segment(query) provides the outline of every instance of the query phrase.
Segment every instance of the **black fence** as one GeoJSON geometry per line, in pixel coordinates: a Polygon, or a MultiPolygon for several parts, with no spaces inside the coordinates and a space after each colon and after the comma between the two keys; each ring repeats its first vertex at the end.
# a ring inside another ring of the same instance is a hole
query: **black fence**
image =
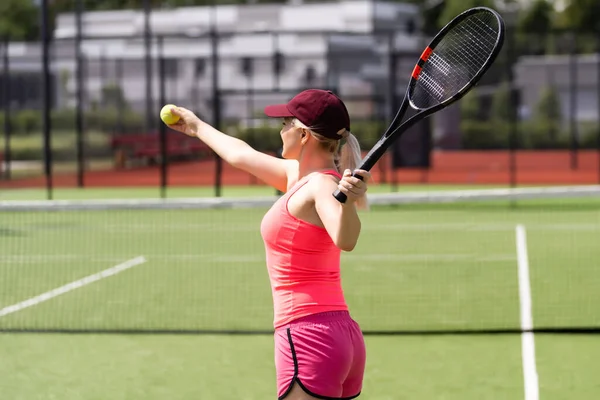
{"type": "MultiPolygon", "coordinates": [[[[210,30],[193,36],[157,34],[147,27],[144,36],[83,36],[80,29],[72,38],[45,38],[35,43],[18,43],[5,40],[2,44],[0,85],[1,127],[3,127],[1,185],[6,188],[32,176],[17,174],[12,167],[17,162],[40,162],[43,166],[44,179],[50,198],[56,173],[73,173],[73,186],[86,187],[94,171],[110,169],[120,172],[153,164],[161,188],[168,188],[171,164],[195,160],[214,163],[212,182],[216,196],[220,196],[224,176],[222,160],[199,144],[183,143],[161,123],[158,114],[163,104],[172,103],[187,107],[224,132],[242,138],[261,151],[279,154],[279,122],[266,120],[260,111],[269,103],[285,101],[303,89],[311,87],[328,88],[342,95],[353,117],[353,130],[366,151],[372,146],[396,112],[415,61],[431,37],[408,29],[371,33],[319,31],[303,32],[282,31],[228,32],[210,30]]],[[[495,152],[506,161],[507,184],[518,185],[518,172],[539,161],[519,159],[524,152],[547,152],[540,163],[582,174],[581,182],[600,183],[600,37],[560,31],[549,34],[517,33],[509,26],[502,54],[482,82],[459,103],[416,125],[398,141],[381,168],[392,171],[407,168],[435,169],[431,155],[447,152],[495,152]]],[[[450,168],[488,168],[469,164],[450,168]]],[[[384,180],[396,178],[394,174],[384,175],[384,180]]]]}

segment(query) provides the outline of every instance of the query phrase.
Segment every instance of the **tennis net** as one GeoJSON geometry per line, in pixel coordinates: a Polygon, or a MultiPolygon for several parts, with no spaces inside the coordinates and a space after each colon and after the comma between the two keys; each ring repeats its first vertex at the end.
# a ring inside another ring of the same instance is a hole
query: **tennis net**
{"type": "MultiPolygon", "coordinates": [[[[0,331],[261,333],[272,332],[272,302],[259,226],[262,217],[276,197],[239,199],[216,198],[73,201],[0,201],[0,331]]],[[[600,330],[600,279],[598,238],[600,233],[600,186],[584,186],[377,194],[370,196],[371,211],[361,213],[363,231],[355,251],[342,254],[343,288],[352,313],[366,333],[517,332],[529,329],[573,332],[577,330],[600,330]],[[523,313],[530,313],[533,326],[523,325],[523,313]]]]}

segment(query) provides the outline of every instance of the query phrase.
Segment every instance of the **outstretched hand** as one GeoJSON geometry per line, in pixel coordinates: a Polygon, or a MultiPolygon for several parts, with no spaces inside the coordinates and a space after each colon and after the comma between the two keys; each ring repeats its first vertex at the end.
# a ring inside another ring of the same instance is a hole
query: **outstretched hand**
{"type": "Polygon", "coordinates": [[[179,117],[179,120],[174,124],[167,125],[172,129],[183,133],[187,135],[192,137],[196,137],[202,122],[193,112],[185,108],[181,107],[174,107],[171,109],[171,113],[179,117]]]}

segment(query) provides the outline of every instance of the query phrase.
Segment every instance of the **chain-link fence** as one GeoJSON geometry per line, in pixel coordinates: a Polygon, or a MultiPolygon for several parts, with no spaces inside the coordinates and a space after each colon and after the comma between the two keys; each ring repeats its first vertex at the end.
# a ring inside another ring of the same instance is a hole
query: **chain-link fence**
{"type": "MultiPolygon", "coordinates": [[[[218,196],[223,184],[258,184],[250,177],[232,170],[200,142],[171,132],[159,121],[158,112],[163,104],[172,103],[186,107],[226,133],[248,141],[253,147],[277,156],[280,146],[279,121],[270,121],[261,114],[265,104],[283,102],[307,87],[331,88],[345,100],[353,119],[352,129],[366,151],[375,143],[397,110],[414,63],[429,38],[424,35],[405,30],[370,33],[315,31],[202,32],[196,35],[98,36],[56,38],[49,42],[48,64],[51,103],[44,102],[42,43],[3,42],[0,81],[0,125],[3,129],[1,186],[7,187],[43,185],[51,175],[55,185],[83,187],[93,185],[213,185],[218,196]],[[208,173],[184,177],[185,165],[202,164],[208,173]],[[43,141],[43,110],[49,109],[50,130],[49,141],[43,141]],[[52,168],[41,176],[44,161],[52,168]]],[[[600,180],[600,38],[561,31],[543,35],[516,33],[509,27],[501,56],[479,85],[458,103],[410,129],[376,166],[380,183],[424,182],[469,183],[568,183],[572,181],[595,183],[600,180]],[[415,170],[427,172],[416,178],[412,174],[415,170]]]]}

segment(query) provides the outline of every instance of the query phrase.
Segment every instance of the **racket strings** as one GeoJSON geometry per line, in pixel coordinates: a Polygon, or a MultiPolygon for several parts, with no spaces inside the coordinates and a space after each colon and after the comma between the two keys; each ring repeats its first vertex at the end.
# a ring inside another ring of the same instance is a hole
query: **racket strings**
{"type": "Polygon", "coordinates": [[[496,17],[492,13],[483,12],[470,15],[451,29],[434,48],[428,60],[424,63],[415,85],[411,98],[413,104],[418,108],[425,109],[440,104],[461,91],[480,71],[494,51],[497,45],[501,28],[496,17]]]}
{"type": "Polygon", "coordinates": [[[451,65],[442,58],[436,53],[432,53],[428,61],[432,63],[439,71],[445,75],[449,74],[451,69],[451,65]]]}

